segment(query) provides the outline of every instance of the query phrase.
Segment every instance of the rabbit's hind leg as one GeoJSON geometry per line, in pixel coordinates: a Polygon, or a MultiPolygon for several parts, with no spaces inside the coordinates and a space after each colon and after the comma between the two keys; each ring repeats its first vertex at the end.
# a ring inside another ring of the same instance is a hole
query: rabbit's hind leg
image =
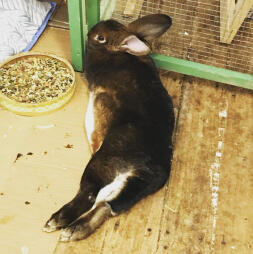
{"type": "Polygon", "coordinates": [[[85,239],[91,234],[101,225],[106,221],[109,216],[114,216],[128,209],[141,199],[154,191],[153,187],[148,186],[146,182],[141,179],[134,176],[129,178],[125,182],[122,178],[120,182],[119,180],[115,180],[100,190],[97,197],[94,205],[90,211],[84,214],[66,228],[63,231],[60,236],[60,241],[65,241],[63,242],[85,239]]]}
{"type": "Polygon", "coordinates": [[[86,238],[96,230],[100,225],[104,223],[107,218],[111,215],[111,208],[108,204],[107,202],[101,202],[99,203],[94,205],[94,207],[88,212],[81,216],[75,221],[68,226],[68,227],[64,229],[60,236],[59,240],[64,242],[81,240],[86,238]]]}
{"type": "Polygon", "coordinates": [[[46,223],[43,229],[43,231],[47,232],[51,232],[63,228],[67,227],[67,226],[78,218],[84,213],[91,209],[91,208],[94,204],[98,191],[96,184],[91,182],[86,182],[86,184],[84,188],[80,190],[74,198],[70,202],[66,204],[60,209],[50,217],[50,218],[46,223]]]}

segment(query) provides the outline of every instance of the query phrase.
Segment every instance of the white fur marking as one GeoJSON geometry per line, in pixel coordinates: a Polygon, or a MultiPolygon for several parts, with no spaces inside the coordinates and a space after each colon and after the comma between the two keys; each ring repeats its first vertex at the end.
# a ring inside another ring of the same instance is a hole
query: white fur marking
{"type": "Polygon", "coordinates": [[[89,100],[86,115],[85,119],[85,123],[86,131],[88,139],[90,145],[92,145],[92,139],[91,139],[93,131],[94,131],[95,126],[94,111],[93,109],[94,105],[93,94],[92,91],[89,95],[89,100]]]}
{"type": "Polygon", "coordinates": [[[120,175],[116,176],[112,183],[109,184],[100,190],[97,196],[95,204],[102,201],[110,201],[117,197],[120,193],[122,189],[123,189],[128,178],[129,177],[133,175],[131,171],[123,174],[118,174],[120,175]]]}

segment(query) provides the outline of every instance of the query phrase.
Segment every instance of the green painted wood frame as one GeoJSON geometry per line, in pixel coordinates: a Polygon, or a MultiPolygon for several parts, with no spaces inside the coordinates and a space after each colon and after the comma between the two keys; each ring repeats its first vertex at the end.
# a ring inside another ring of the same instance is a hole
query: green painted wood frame
{"type": "MultiPolygon", "coordinates": [[[[253,75],[238,72],[216,67],[185,60],[167,56],[159,54],[151,54],[151,56],[158,67],[164,69],[184,74],[202,78],[236,86],[244,88],[253,90],[253,75]]],[[[78,68],[83,66],[83,56],[82,59],[84,49],[87,31],[95,24],[100,20],[100,0],[83,0],[85,6],[82,7],[82,0],[69,0],[68,3],[69,8],[70,30],[71,34],[72,56],[73,65],[75,70],[79,71],[83,68],[78,68]],[[85,29],[80,27],[81,21],[84,16],[86,17],[86,22],[84,25],[85,29]]]]}
{"type": "Polygon", "coordinates": [[[87,34],[90,28],[100,20],[100,0],[67,0],[68,8],[69,23],[70,31],[70,38],[72,58],[72,62],[73,68],[77,71],[83,71],[84,63],[83,61],[84,57],[84,53],[86,46],[86,42],[87,34]]]}
{"type": "Polygon", "coordinates": [[[67,1],[68,7],[69,24],[70,30],[70,38],[72,57],[72,62],[73,68],[77,71],[83,71],[83,60],[85,45],[85,41],[84,37],[86,32],[85,31],[85,27],[86,19],[84,15],[85,13],[84,8],[85,10],[85,5],[82,5],[82,0],[69,0],[67,1]]]}

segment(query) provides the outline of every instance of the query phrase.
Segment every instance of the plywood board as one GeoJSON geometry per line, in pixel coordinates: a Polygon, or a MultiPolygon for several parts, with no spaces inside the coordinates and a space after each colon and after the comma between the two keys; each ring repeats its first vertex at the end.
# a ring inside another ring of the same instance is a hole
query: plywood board
{"type": "Polygon", "coordinates": [[[252,192],[252,170],[253,165],[252,154],[253,150],[252,146],[253,108],[253,92],[227,88],[202,81],[185,84],[182,107],[180,113],[173,162],[173,169],[165,199],[164,213],[161,225],[161,236],[159,240],[157,253],[213,253],[217,254],[230,253],[252,253],[252,220],[248,217],[252,213],[253,197],[248,194],[252,192]]]}
{"type": "Polygon", "coordinates": [[[65,58],[70,61],[71,61],[71,55],[70,38],[69,31],[65,29],[56,28],[52,27],[48,27],[43,33],[40,38],[38,42],[39,43],[36,43],[32,50],[35,51],[52,53],[65,58]]]}
{"type": "MultiPolygon", "coordinates": [[[[77,190],[81,175],[90,155],[83,126],[87,100],[87,84],[81,74],[77,74],[77,89],[71,101],[64,108],[44,116],[30,117],[18,116],[1,108],[0,111],[0,164],[0,253],[21,254],[36,253],[40,254],[53,253],[58,239],[59,232],[49,234],[42,232],[43,225],[50,215],[58,209],[74,195],[77,190]]],[[[70,58],[69,39],[68,31],[57,30],[50,28],[45,31],[33,50],[48,51],[64,57],[70,58]]]]}

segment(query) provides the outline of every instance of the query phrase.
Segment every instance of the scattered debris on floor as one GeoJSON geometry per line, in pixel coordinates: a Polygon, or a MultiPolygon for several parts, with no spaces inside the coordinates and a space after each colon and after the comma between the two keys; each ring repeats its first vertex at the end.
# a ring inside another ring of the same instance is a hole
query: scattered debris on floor
{"type": "Polygon", "coordinates": [[[69,138],[71,135],[69,133],[65,133],[64,139],[65,138],[69,138]]]}
{"type": "MultiPolygon", "coordinates": [[[[14,161],[15,164],[19,158],[20,159],[23,155],[24,157],[24,154],[20,153],[18,153],[14,161]]],[[[30,156],[34,154],[33,152],[27,152],[26,155],[30,156]]]]}
{"type": "Polygon", "coordinates": [[[72,144],[68,144],[63,147],[67,148],[73,148],[73,145],[72,144]]]}
{"type": "Polygon", "coordinates": [[[15,164],[16,162],[19,158],[23,156],[23,154],[22,153],[18,153],[15,160],[14,161],[15,164]]]}
{"type": "Polygon", "coordinates": [[[120,223],[121,222],[117,221],[114,226],[114,231],[117,231],[118,227],[119,227],[120,223]]]}
{"type": "Polygon", "coordinates": [[[55,124],[49,124],[47,125],[37,125],[36,128],[39,129],[47,129],[55,127],[55,124]]]}
{"type": "Polygon", "coordinates": [[[26,246],[22,246],[21,249],[21,253],[24,254],[28,254],[29,252],[29,248],[26,246]]]}

